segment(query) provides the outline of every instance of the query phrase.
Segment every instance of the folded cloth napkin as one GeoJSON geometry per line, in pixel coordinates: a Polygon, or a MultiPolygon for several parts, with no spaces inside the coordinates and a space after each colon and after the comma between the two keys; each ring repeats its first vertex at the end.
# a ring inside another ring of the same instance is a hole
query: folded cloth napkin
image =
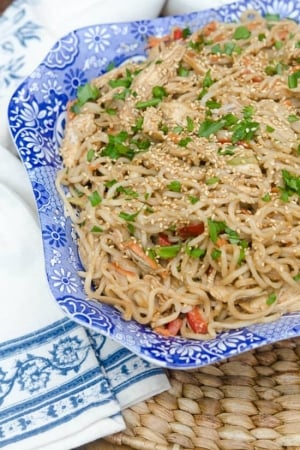
{"type": "MultiPolygon", "coordinates": [[[[163,370],[136,356],[118,344],[93,331],[85,329],[66,317],[54,300],[47,284],[44,268],[40,229],[29,179],[10,142],[7,129],[6,108],[10,94],[18,82],[32,70],[49,48],[55,38],[68,31],[62,27],[71,16],[73,26],[79,14],[84,20],[78,24],[105,20],[109,15],[102,16],[100,11],[114,11],[115,19],[124,19],[123,1],[67,1],[60,3],[43,0],[16,0],[0,18],[0,101],[1,105],[0,116],[0,278],[1,300],[0,327],[0,448],[7,450],[68,450],[93,440],[119,431],[125,428],[121,410],[169,388],[169,382],[163,370]],[[53,3],[59,11],[59,27],[55,27],[55,15],[49,12],[53,3]],[[43,5],[53,28],[48,33],[43,5]],[[123,17],[117,15],[118,5],[123,17]]],[[[144,17],[148,9],[131,0],[132,18],[144,17]]]]}
{"type": "Polygon", "coordinates": [[[44,272],[39,228],[32,202],[31,188],[19,160],[7,150],[0,147],[1,162],[0,169],[0,210],[1,214],[0,229],[0,279],[2,308],[0,318],[0,448],[16,449],[69,449],[102,436],[119,431],[125,427],[120,410],[168,388],[168,380],[162,370],[137,357],[126,349],[97,333],[87,330],[66,318],[51,296],[44,272]]]}

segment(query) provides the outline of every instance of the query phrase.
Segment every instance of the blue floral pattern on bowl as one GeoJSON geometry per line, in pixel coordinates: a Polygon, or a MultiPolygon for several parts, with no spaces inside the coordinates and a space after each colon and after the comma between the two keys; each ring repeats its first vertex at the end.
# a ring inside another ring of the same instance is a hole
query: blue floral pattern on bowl
{"type": "Polygon", "coordinates": [[[221,333],[216,338],[204,342],[184,339],[178,337],[166,338],[158,335],[149,328],[132,321],[124,321],[119,312],[111,306],[87,299],[83,289],[83,284],[77,273],[81,266],[77,250],[76,238],[70,222],[64,215],[63,206],[55,187],[56,174],[61,165],[59,147],[64,132],[66,103],[73,97],[79,85],[104,72],[111,61],[118,65],[129,59],[144,59],[147,40],[150,35],[164,36],[175,26],[188,27],[193,30],[212,20],[225,21],[238,21],[241,13],[248,9],[255,9],[263,14],[274,13],[300,21],[300,2],[279,0],[243,0],[222,7],[175,17],[164,17],[149,21],[145,20],[132,23],[107,24],[91,26],[73,31],[59,41],[36,69],[16,90],[11,99],[8,110],[10,130],[33,187],[41,224],[47,277],[55,299],[68,316],[77,322],[115,340],[143,358],[160,366],[185,369],[199,367],[275,341],[300,336],[300,313],[286,315],[274,322],[221,333]]]}

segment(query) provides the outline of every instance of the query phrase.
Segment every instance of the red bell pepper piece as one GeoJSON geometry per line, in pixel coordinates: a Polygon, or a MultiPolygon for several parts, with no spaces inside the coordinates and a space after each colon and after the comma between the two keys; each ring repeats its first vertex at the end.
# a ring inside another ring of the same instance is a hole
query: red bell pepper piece
{"type": "Polygon", "coordinates": [[[191,311],[187,312],[187,321],[191,328],[195,333],[206,334],[208,330],[208,326],[207,322],[203,317],[202,313],[199,307],[195,306],[191,311]]]}
{"type": "Polygon", "coordinates": [[[171,242],[168,237],[167,234],[163,233],[160,233],[158,236],[158,242],[157,242],[159,246],[167,246],[171,245],[171,242]]]}
{"type": "Polygon", "coordinates": [[[200,222],[196,223],[192,223],[188,225],[182,227],[178,229],[177,233],[182,239],[186,239],[192,237],[196,237],[200,235],[204,232],[204,224],[203,222],[200,222]]]}

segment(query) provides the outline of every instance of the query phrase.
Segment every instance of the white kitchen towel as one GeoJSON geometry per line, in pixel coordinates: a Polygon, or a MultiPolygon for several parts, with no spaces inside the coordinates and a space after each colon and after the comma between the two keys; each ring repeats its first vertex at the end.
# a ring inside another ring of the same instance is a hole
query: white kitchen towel
{"type": "Polygon", "coordinates": [[[163,370],[150,364],[116,343],[95,332],[87,330],[67,318],[56,304],[48,287],[44,270],[39,226],[32,203],[32,196],[27,176],[17,157],[0,146],[0,276],[1,302],[0,325],[0,448],[15,450],[70,449],[103,436],[117,432],[125,428],[121,413],[122,409],[152,396],[169,388],[169,382],[163,370]]]}
{"type": "Polygon", "coordinates": [[[77,28],[93,24],[134,20],[150,19],[158,16],[164,4],[164,0],[152,0],[144,3],[138,0],[19,0],[15,0],[0,17],[0,143],[11,151],[15,151],[8,132],[6,114],[7,106],[10,96],[19,82],[33,71],[50,49],[60,37],[77,28]]]}

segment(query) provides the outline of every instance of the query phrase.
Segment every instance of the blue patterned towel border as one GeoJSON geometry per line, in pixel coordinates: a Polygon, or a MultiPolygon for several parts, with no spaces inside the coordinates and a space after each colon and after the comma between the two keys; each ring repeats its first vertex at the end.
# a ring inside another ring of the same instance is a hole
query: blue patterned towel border
{"type": "Polygon", "coordinates": [[[64,318],[38,331],[16,339],[0,344],[0,448],[22,439],[26,439],[54,428],[73,419],[88,409],[97,408],[97,419],[104,418],[112,416],[120,411],[120,407],[111,390],[109,381],[102,370],[87,337],[84,329],[68,319],[64,318]]]}

